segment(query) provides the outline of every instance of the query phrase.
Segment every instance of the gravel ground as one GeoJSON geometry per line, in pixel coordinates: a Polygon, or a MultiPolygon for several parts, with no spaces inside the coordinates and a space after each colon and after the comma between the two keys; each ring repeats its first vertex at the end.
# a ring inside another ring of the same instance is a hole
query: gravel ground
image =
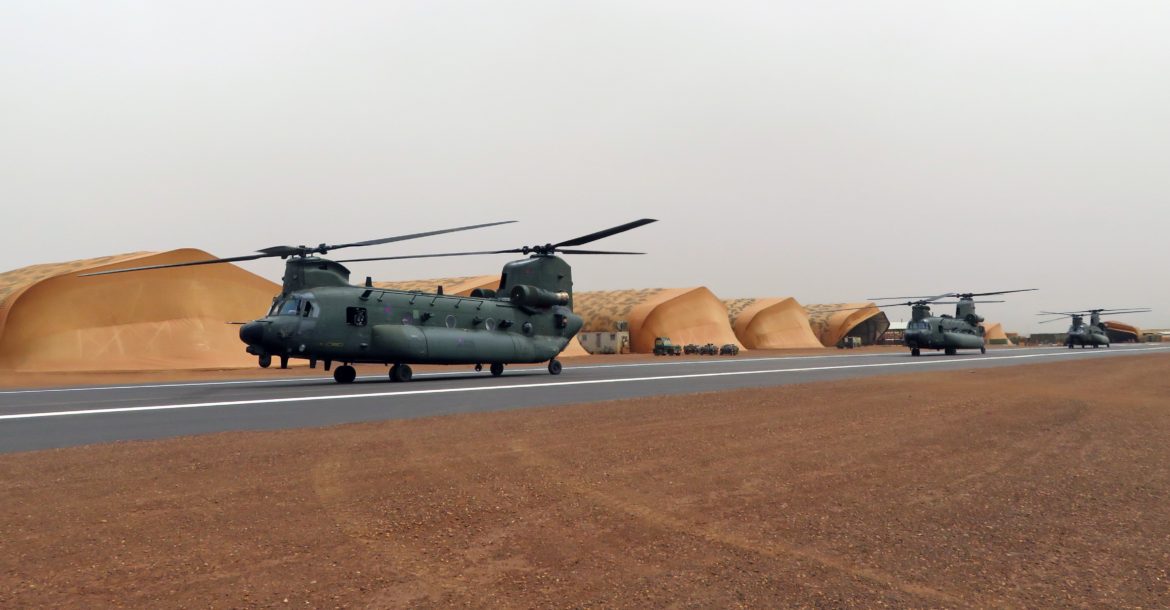
{"type": "Polygon", "coordinates": [[[1170,591],[1170,356],[1155,355],[839,382],[280,432],[232,433],[153,442],[134,442],[0,456],[0,607],[724,607],[1169,607],[1170,591]]]}

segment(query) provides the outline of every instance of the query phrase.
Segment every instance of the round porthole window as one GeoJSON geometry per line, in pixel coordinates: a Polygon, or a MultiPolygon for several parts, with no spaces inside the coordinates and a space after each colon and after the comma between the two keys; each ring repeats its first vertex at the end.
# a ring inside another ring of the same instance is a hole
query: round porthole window
{"type": "Polygon", "coordinates": [[[496,321],[492,318],[487,318],[484,322],[485,329],[490,330],[494,330],[496,326],[496,321]]]}
{"type": "Polygon", "coordinates": [[[445,324],[447,328],[455,328],[456,324],[456,318],[452,313],[445,318],[445,324]]]}

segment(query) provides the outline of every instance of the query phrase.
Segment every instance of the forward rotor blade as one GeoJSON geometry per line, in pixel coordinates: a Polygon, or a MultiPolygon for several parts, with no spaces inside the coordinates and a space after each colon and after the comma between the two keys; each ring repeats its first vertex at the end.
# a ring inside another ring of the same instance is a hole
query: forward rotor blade
{"type": "Polygon", "coordinates": [[[876,308],[890,307],[904,305],[902,302],[898,304],[879,305],[873,304],[860,307],[855,307],[824,310],[805,310],[809,313],[830,313],[844,311],[855,311],[876,308]]]}
{"type": "Polygon", "coordinates": [[[579,246],[640,227],[658,221],[655,219],[644,219],[646,218],[586,235],[554,244],[553,247],[558,248],[569,246],[579,246]]]}
{"type": "Polygon", "coordinates": [[[396,260],[449,257],[498,254],[507,253],[523,253],[523,249],[509,249],[507,250],[455,252],[414,255],[405,255],[346,259],[335,261],[341,263],[364,262],[377,261],[396,260]]]}
{"type": "Polygon", "coordinates": [[[103,271],[81,274],[77,277],[84,277],[105,275],[137,271],[168,268],[193,266],[233,262],[252,260],[272,256],[268,254],[255,254],[235,257],[211,259],[179,263],[165,264],[136,267],[103,271]]]}
{"type": "Polygon", "coordinates": [[[1044,315],[1054,315],[1065,316],[1080,315],[1088,313],[1083,311],[1073,312],[1056,312],[1042,311],[1037,314],[1037,316],[1044,315]]]}
{"type": "Polygon", "coordinates": [[[1063,316],[1061,317],[1047,320],[1043,321],[1040,321],[1039,324],[1044,324],[1057,321],[1062,320],[1070,316],[1063,316]]]}
{"type": "Polygon", "coordinates": [[[866,299],[871,301],[888,300],[898,300],[919,301],[932,302],[944,298],[959,296],[955,293],[946,293],[941,295],[927,296],[899,297],[873,298],[866,299]]]}
{"type": "Polygon", "coordinates": [[[598,255],[644,255],[644,252],[605,251],[584,250],[570,249],[566,249],[564,250],[557,250],[558,253],[563,254],[575,254],[598,255]]]}
{"type": "Polygon", "coordinates": [[[436,235],[464,231],[518,222],[513,220],[488,223],[410,234],[364,241],[323,246],[325,250],[334,250],[351,247],[361,247],[403,241],[436,235]]]}
{"type": "Polygon", "coordinates": [[[1099,311],[1099,313],[1107,313],[1111,314],[1120,313],[1131,313],[1148,312],[1153,311],[1149,308],[1122,308],[1120,309],[1104,309],[1099,311]]]}
{"type": "Polygon", "coordinates": [[[970,297],[987,296],[1005,294],[1022,292],[1029,291],[1035,291],[1039,289],[1033,288],[1031,289],[1024,289],[1001,291],[990,292],[980,293],[963,293],[964,296],[970,297]]]}
{"type": "MultiPolygon", "coordinates": [[[[959,304],[959,301],[933,301],[929,303],[932,305],[942,305],[959,304]]],[[[986,300],[974,301],[968,301],[975,304],[994,303],[1002,303],[1007,301],[999,300],[986,300]]]]}
{"type": "Polygon", "coordinates": [[[1147,309],[1140,309],[1138,310],[1130,310],[1112,311],[1108,311],[1098,312],[1102,315],[1118,315],[1136,313],[1147,313],[1153,310],[1147,309]]]}

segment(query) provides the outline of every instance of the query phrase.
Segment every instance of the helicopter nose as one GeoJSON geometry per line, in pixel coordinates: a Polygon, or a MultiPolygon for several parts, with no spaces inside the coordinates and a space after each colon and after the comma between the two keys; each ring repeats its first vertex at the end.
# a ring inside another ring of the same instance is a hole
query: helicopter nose
{"type": "Polygon", "coordinates": [[[241,341],[248,345],[260,345],[263,340],[265,325],[259,322],[254,321],[243,325],[240,329],[239,334],[241,341]]]}

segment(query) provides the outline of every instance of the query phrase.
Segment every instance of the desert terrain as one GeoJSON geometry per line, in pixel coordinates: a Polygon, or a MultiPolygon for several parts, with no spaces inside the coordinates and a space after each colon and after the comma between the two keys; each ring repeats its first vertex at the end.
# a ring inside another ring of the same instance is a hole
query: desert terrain
{"type": "Polygon", "coordinates": [[[1170,356],[1153,354],[968,371],[912,374],[779,387],[275,432],[241,432],[2,455],[0,607],[956,607],[1168,607],[1170,595],[1170,356]]]}

